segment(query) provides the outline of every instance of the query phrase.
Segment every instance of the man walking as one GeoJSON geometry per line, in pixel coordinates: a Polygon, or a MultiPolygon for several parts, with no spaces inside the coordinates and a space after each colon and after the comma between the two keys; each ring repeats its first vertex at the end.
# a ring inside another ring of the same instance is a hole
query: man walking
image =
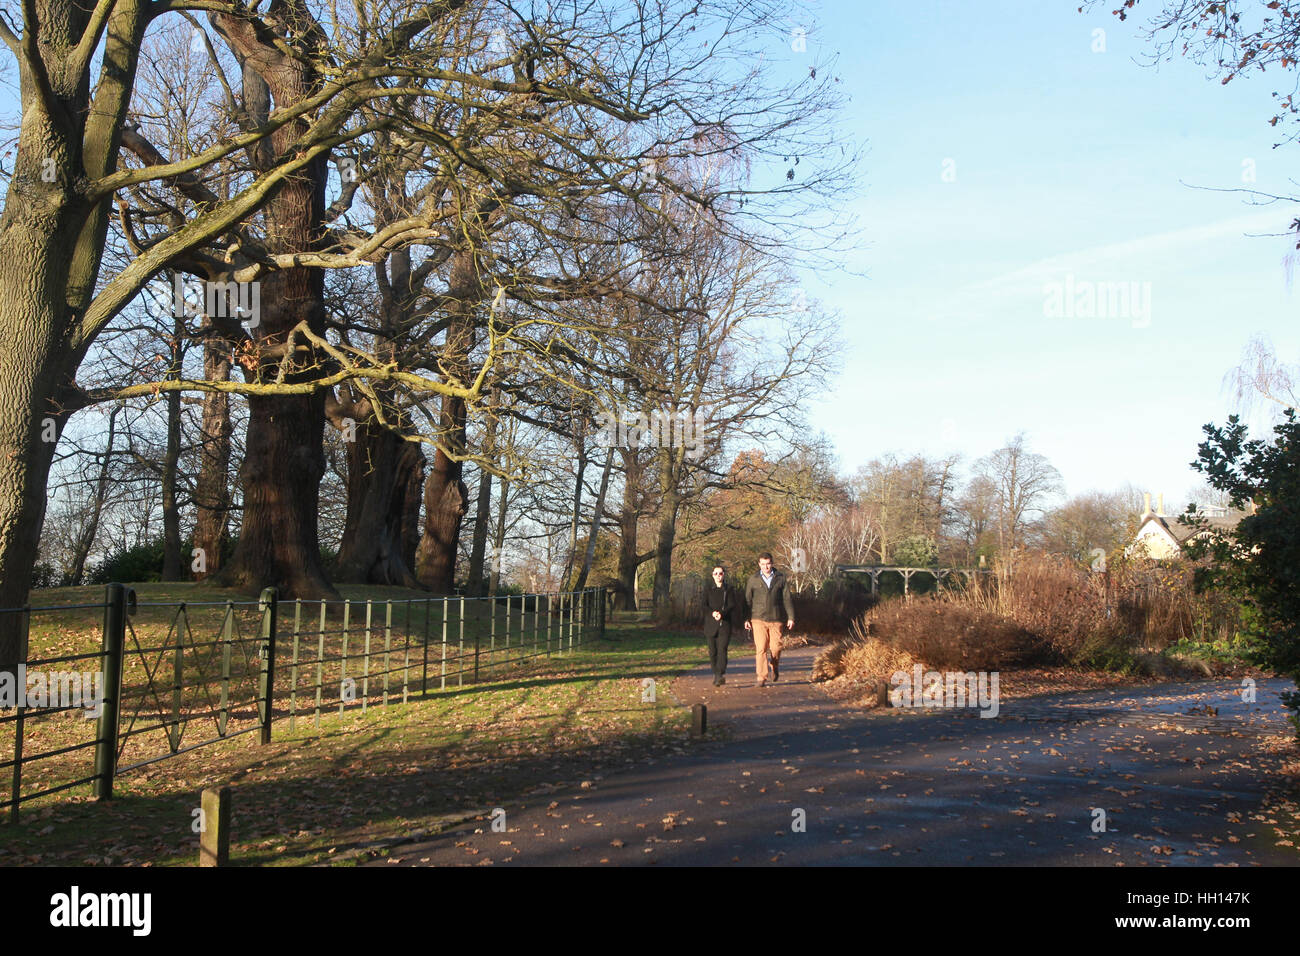
{"type": "Polygon", "coordinates": [[[750,577],[745,592],[746,603],[750,610],[750,620],[745,622],[745,630],[752,630],[756,651],[756,670],[759,687],[766,687],[769,678],[774,683],[779,680],[779,661],[781,649],[781,636],[782,606],[787,628],[794,629],[794,613],[792,597],[787,589],[785,576],[773,569],[771,553],[763,552],[759,557],[759,573],[750,577]]]}

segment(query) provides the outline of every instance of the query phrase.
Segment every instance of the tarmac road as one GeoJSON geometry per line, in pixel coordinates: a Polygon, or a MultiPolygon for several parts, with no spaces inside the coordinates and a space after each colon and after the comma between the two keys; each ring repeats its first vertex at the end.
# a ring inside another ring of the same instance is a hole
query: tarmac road
{"type": "Polygon", "coordinates": [[[715,689],[706,666],[674,682],[672,693],[684,704],[707,703],[711,734],[722,726],[724,737],[687,746],[684,753],[505,807],[496,832],[489,817],[455,827],[426,842],[397,846],[370,866],[417,865],[1176,865],[1297,865],[1300,854],[1270,820],[1296,831],[1294,814],[1264,805],[1280,758],[1261,749],[1266,734],[1288,731],[1278,696],[1288,681],[1260,681],[1255,704],[1241,703],[1239,682],[1215,681],[1089,692],[1002,702],[998,716],[982,719],[974,709],[858,710],[831,699],[808,681],[816,647],[785,652],[780,684],[757,689],[750,657],[734,657],[726,686],[715,689]],[[1218,708],[1217,716],[1187,713],[1208,703],[1218,708]]]}

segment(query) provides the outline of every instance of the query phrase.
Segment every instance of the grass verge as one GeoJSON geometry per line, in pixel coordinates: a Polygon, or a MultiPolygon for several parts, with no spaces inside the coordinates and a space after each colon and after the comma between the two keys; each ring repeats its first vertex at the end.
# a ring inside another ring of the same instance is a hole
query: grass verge
{"type": "Polygon", "coordinates": [[[662,684],[699,664],[705,652],[696,635],[666,633],[635,626],[609,627],[606,640],[592,640],[569,656],[520,662],[492,682],[428,695],[426,699],[323,718],[319,730],[304,720],[293,735],[279,724],[272,744],[260,747],[251,736],[224,741],[156,763],[118,778],[114,800],[101,803],[82,795],[26,812],[19,826],[0,825],[0,865],[190,865],[197,861],[196,809],[201,788],[230,785],[234,792],[231,853],[232,865],[296,865],[327,862],[342,850],[382,838],[436,829],[450,818],[487,810],[496,805],[615,772],[649,757],[689,747],[689,715],[660,690],[654,702],[643,701],[643,679],[662,684]]]}

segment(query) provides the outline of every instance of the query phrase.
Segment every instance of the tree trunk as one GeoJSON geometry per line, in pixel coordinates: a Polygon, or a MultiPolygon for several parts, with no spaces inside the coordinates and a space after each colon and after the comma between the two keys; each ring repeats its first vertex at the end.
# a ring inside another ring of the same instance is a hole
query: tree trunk
{"type": "Polygon", "coordinates": [[[500,586],[502,571],[502,555],[506,532],[506,522],[508,511],[508,499],[509,481],[503,477],[501,484],[501,492],[498,502],[496,526],[493,537],[493,557],[489,582],[489,594],[495,596],[500,586]]]}
{"type": "MultiPolygon", "coordinates": [[[[318,536],[318,494],[324,470],[325,391],[320,389],[306,395],[250,395],[245,457],[240,472],[243,490],[243,520],[235,553],[220,577],[224,583],[250,590],[276,585],[284,598],[340,598],[323,571],[318,536]]],[[[296,266],[268,273],[261,283],[257,322],[248,324],[259,348],[257,364],[246,371],[255,382],[275,379],[282,361],[295,361],[303,371],[289,370],[284,379],[292,384],[318,378],[316,357],[279,359],[262,353],[262,348],[283,346],[291,329],[302,321],[318,336],[325,335],[324,270],[296,266]]],[[[305,60],[285,59],[269,39],[244,18],[221,14],[214,18],[242,63],[246,92],[260,97],[268,93],[276,108],[288,109],[316,92],[320,80],[305,60]]],[[[265,208],[266,246],[271,253],[298,253],[320,250],[325,232],[324,222],[327,157],[322,155],[279,187],[265,208]]],[[[301,121],[285,124],[270,136],[270,148],[259,153],[259,167],[284,156],[307,125],[301,121]]],[[[308,15],[292,5],[284,13],[302,31],[313,25],[308,15]]]]}
{"type": "MultiPolygon", "coordinates": [[[[451,594],[454,589],[455,567],[460,526],[467,509],[468,493],[462,478],[463,466],[439,446],[424,489],[425,518],[424,532],[417,550],[418,579],[436,594],[451,594]]],[[[464,419],[464,401],[452,398],[443,398],[443,421],[459,425],[459,432],[463,435],[464,419]]]]}
{"type": "MultiPolygon", "coordinates": [[[[472,539],[468,576],[468,593],[474,596],[482,595],[484,588],[483,576],[491,508],[492,473],[485,467],[481,467],[476,500],[476,511],[472,539]]],[[[485,462],[493,461],[497,419],[493,413],[488,419],[481,450],[481,455],[485,462]]]]}
{"type": "MultiPolygon", "coordinates": [[[[71,201],[57,195],[61,186],[42,182],[37,158],[43,143],[27,141],[36,134],[28,116],[24,116],[18,156],[0,225],[0,306],[3,310],[4,345],[0,349],[0,497],[0,609],[22,607],[26,602],[47,505],[46,487],[55,447],[69,416],[65,403],[81,355],[68,356],[63,344],[69,309],[67,284],[71,248],[76,244],[78,220],[70,214],[71,201]]],[[[27,653],[21,613],[0,614],[0,672],[12,672],[27,653]]]]}
{"type": "Polygon", "coordinates": [[[325,576],[320,555],[317,520],[319,484],[325,468],[322,446],[324,419],[323,396],[249,397],[250,414],[244,460],[240,473],[243,489],[243,520],[235,553],[220,577],[226,584],[252,591],[271,585],[280,588],[282,597],[313,599],[340,597],[325,576]]]}
{"type": "Polygon", "coordinates": [[[491,506],[492,474],[485,469],[481,469],[476,499],[476,509],[468,574],[467,591],[471,596],[480,596],[484,591],[484,565],[486,556],[491,506]]]}
{"type": "Polygon", "coordinates": [[[401,485],[400,500],[396,506],[399,530],[398,549],[404,566],[409,570],[416,568],[416,557],[420,534],[420,513],[426,461],[422,447],[408,441],[404,450],[404,456],[399,468],[399,481],[401,485]]]}
{"type": "Polygon", "coordinates": [[[660,521],[656,544],[656,563],[653,594],[653,604],[657,619],[666,620],[671,614],[671,598],[670,594],[672,563],[672,553],[680,500],[681,451],[677,447],[659,449],[659,489],[661,497],[660,521]]]}
{"type": "MultiPolygon", "coordinates": [[[[240,471],[243,492],[243,519],[235,553],[220,577],[225,584],[253,591],[272,585],[281,589],[281,597],[312,599],[340,597],[326,577],[321,560],[318,533],[318,487],[325,468],[323,446],[325,394],[322,389],[308,395],[250,395],[245,455],[240,471]]],[[[323,274],[317,269],[295,267],[270,274],[261,285],[260,344],[282,344],[293,326],[304,319],[317,334],[324,335],[323,274]]],[[[317,176],[287,184],[271,205],[272,215],[279,216],[282,235],[293,233],[294,219],[302,220],[304,230],[323,215],[323,167],[317,176]]],[[[276,374],[277,361],[263,361],[251,377],[265,381],[276,374]]],[[[309,234],[284,242],[281,250],[309,248],[309,234]]],[[[315,373],[288,373],[287,381],[301,381],[315,373]]]]}
{"type": "MultiPolygon", "coordinates": [[[[97,286],[107,229],[108,197],[88,204],[82,189],[116,167],[118,146],[139,59],[139,41],[156,11],[149,5],[127,0],[113,5],[101,51],[103,68],[91,103],[90,69],[75,70],[73,52],[86,32],[95,9],[69,0],[44,0],[23,8],[22,56],[17,58],[22,117],[0,228],[0,384],[4,397],[0,404],[0,610],[25,605],[47,505],[46,485],[55,448],[75,398],[75,372],[91,340],[81,334],[80,322],[97,286]],[[26,54],[32,54],[39,62],[27,63],[26,54]]],[[[0,614],[0,671],[12,671],[27,653],[21,613],[0,614]]]]}
{"type": "MultiPolygon", "coordinates": [[[[170,582],[182,580],[180,519],[177,492],[181,437],[181,392],[171,390],[166,397],[167,418],[165,451],[161,466],[161,499],[164,533],[164,554],[161,580],[170,582]]],[[[182,344],[185,331],[184,318],[177,318],[173,332],[171,361],[168,378],[180,377],[183,356],[182,344]]]]}
{"type": "Polygon", "coordinates": [[[337,577],[343,581],[391,585],[413,588],[421,587],[411,568],[405,561],[402,537],[407,507],[407,497],[411,468],[423,471],[423,455],[416,446],[392,430],[372,421],[356,428],[356,441],[348,443],[347,519],[340,547],[337,577]]]}
{"type": "Polygon", "coordinates": [[[675,496],[672,496],[674,500],[665,504],[659,526],[656,543],[655,556],[656,561],[653,594],[653,604],[657,619],[664,620],[671,614],[671,590],[672,554],[675,536],[677,511],[675,496]]]}
{"type": "Polygon", "coordinates": [[[615,593],[613,605],[615,610],[637,610],[636,590],[637,586],[636,573],[641,561],[637,551],[640,512],[639,505],[641,466],[637,459],[636,449],[619,449],[624,465],[624,492],[622,505],[617,518],[620,538],[617,569],[618,582],[615,593]]]}
{"type": "Polygon", "coordinates": [[[604,509],[604,505],[613,463],[614,449],[611,445],[607,453],[607,458],[602,473],[601,481],[586,542],[584,557],[578,578],[573,589],[579,591],[585,587],[594,558],[596,539],[604,509]]]}
{"type": "MultiPolygon", "coordinates": [[[[449,594],[454,590],[454,578],[461,525],[468,506],[468,491],[462,479],[466,440],[467,408],[464,399],[445,395],[441,402],[440,440],[425,487],[425,524],[417,555],[417,574],[421,582],[436,593],[449,594]]],[[[449,284],[449,297],[456,302],[455,312],[448,323],[441,364],[448,377],[466,381],[469,374],[469,360],[476,339],[472,312],[481,296],[474,252],[470,250],[457,253],[454,257],[449,284]]]]}
{"type": "Polygon", "coordinates": [[[575,476],[574,489],[572,498],[568,548],[563,577],[562,587],[568,590],[576,557],[578,530],[581,520],[581,509],[583,486],[587,464],[585,437],[581,431],[574,435],[576,449],[575,462],[575,476]]]}
{"type": "Polygon", "coordinates": [[[75,550],[67,583],[73,586],[81,586],[83,581],[85,565],[94,544],[107,495],[115,435],[115,420],[122,409],[122,405],[115,405],[109,415],[105,451],[96,482],[91,514],[87,526],[83,528],[75,545],[75,550]]]}
{"type": "MultiPolygon", "coordinates": [[[[195,485],[196,520],[194,534],[194,547],[203,556],[195,575],[199,581],[221,570],[223,553],[227,539],[231,501],[229,474],[232,428],[230,418],[230,401],[227,392],[204,392],[202,400],[200,451],[200,468],[195,485]]],[[[209,336],[204,339],[204,378],[209,381],[229,381],[231,371],[230,342],[209,336]]]]}

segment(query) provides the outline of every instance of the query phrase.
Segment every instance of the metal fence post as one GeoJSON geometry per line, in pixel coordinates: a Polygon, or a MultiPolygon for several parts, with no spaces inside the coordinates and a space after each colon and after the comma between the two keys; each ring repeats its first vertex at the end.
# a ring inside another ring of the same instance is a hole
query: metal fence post
{"type": "Polygon", "coordinates": [[[363,714],[367,712],[369,674],[370,666],[372,615],[372,600],[368,598],[366,602],[366,613],[365,634],[363,658],[363,674],[361,708],[363,714]]]}
{"type": "Polygon", "coordinates": [[[422,685],[421,694],[427,696],[428,691],[428,654],[430,631],[430,619],[432,607],[432,599],[427,599],[423,602],[424,624],[422,685]]]}
{"type": "Polygon", "coordinates": [[[385,600],[384,648],[381,696],[381,702],[383,706],[387,706],[389,689],[389,678],[391,647],[392,613],[392,598],[385,600]]]}
{"type": "Polygon", "coordinates": [[[276,650],[277,600],[277,588],[269,587],[262,590],[259,600],[259,608],[262,613],[261,634],[261,672],[259,680],[259,692],[262,723],[260,737],[260,742],[265,745],[271,743],[272,715],[272,703],[274,688],[274,659],[276,650]]]}
{"type": "Polygon", "coordinates": [[[347,666],[349,639],[350,611],[351,599],[344,600],[344,612],[342,632],[342,651],[340,659],[341,666],[340,685],[339,713],[340,717],[344,714],[347,680],[347,666]]]}
{"type": "Polygon", "coordinates": [[[404,705],[408,700],[409,691],[410,637],[411,601],[408,597],[406,605],[405,641],[402,692],[402,698],[404,705]]]}
{"type": "Polygon", "coordinates": [[[295,600],[294,611],[294,622],[292,652],[290,699],[290,733],[294,731],[296,723],[296,688],[298,680],[298,670],[300,639],[301,615],[301,598],[295,600]]]}
{"type": "Polygon", "coordinates": [[[446,671],[448,647],[448,598],[444,597],[442,600],[442,650],[440,690],[446,690],[446,671]]]}
{"type": "Polygon", "coordinates": [[[111,799],[115,768],[120,709],[122,665],[126,625],[127,588],[118,582],[106,585],[104,623],[102,636],[104,689],[105,697],[98,723],[95,752],[95,780],[92,792],[99,800],[111,799]]]}
{"type": "Polygon", "coordinates": [[[319,729],[320,724],[323,688],[323,665],[326,629],[327,609],[326,601],[322,599],[320,603],[316,667],[315,705],[314,726],[319,729]]]}
{"type": "Polygon", "coordinates": [[[184,631],[179,622],[181,616],[184,612],[184,604],[182,604],[175,623],[176,643],[173,659],[172,722],[165,730],[169,742],[169,746],[173,754],[177,752],[183,731],[181,718],[184,677],[183,647],[184,631]]]}
{"type": "MultiPolygon", "coordinates": [[[[480,679],[480,658],[481,626],[474,629],[474,667],[473,682],[478,683],[480,679]]],[[[463,632],[465,616],[465,599],[462,594],[460,601],[461,615],[461,627],[463,632]]],[[[491,603],[492,621],[493,631],[495,628],[495,598],[488,598],[491,603]]]]}
{"type": "Polygon", "coordinates": [[[321,598],[321,617],[316,634],[316,726],[321,727],[321,693],[325,686],[325,598],[321,598]]]}
{"type": "Polygon", "coordinates": [[[232,654],[232,631],[234,608],[233,602],[228,601],[226,607],[223,619],[222,632],[222,658],[220,678],[220,707],[218,719],[218,728],[219,736],[225,736],[229,713],[229,690],[232,654]]]}

